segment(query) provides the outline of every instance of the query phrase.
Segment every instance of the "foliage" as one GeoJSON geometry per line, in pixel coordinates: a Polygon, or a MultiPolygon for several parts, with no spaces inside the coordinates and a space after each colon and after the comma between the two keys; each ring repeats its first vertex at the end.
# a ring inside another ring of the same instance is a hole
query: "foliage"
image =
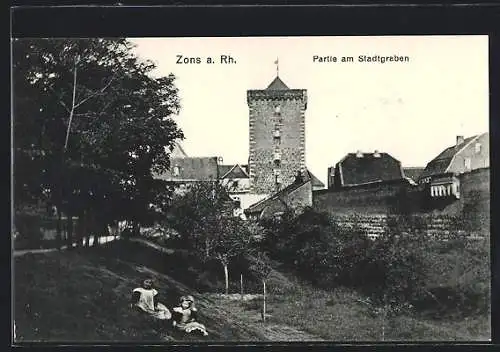
{"type": "Polygon", "coordinates": [[[254,273],[256,277],[260,278],[263,281],[267,280],[272,271],[272,267],[269,258],[263,252],[257,251],[252,257],[252,262],[250,265],[250,270],[254,273]]]}
{"type": "Polygon", "coordinates": [[[233,203],[229,197],[223,186],[215,182],[200,182],[192,184],[186,192],[177,194],[173,199],[168,210],[167,225],[172,227],[178,232],[188,248],[199,250],[201,257],[208,259],[210,255],[211,248],[215,246],[217,237],[221,232],[225,230],[225,218],[232,215],[233,203]]]}
{"type": "Polygon", "coordinates": [[[266,229],[266,237],[262,244],[262,249],[270,255],[282,261],[289,267],[293,268],[302,276],[308,279],[317,285],[324,287],[332,287],[349,280],[360,258],[359,254],[370,242],[362,233],[355,223],[350,227],[342,227],[332,220],[328,214],[315,211],[311,208],[307,208],[296,216],[292,213],[285,213],[281,219],[273,219],[265,221],[263,225],[266,229]]]}
{"type": "Polygon", "coordinates": [[[159,172],[169,167],[169,156],[165,149],[173,146],[174,139],[184,137],[171,117],[179,111],[179,102],[173,76],[154,78],[150,75],[155,67],[152,63],[140,61],[132,52],[132,45],[125,39],[18,39],[12,43],[14,95],[15,187],[16,203],[35,201],[39,200],[57,205],[60,211],[80,215],[92,211],[97,222],[104,223],[120,219],[148,222],[151,216],[161,212],[169,201],[166,184],[153,178],[153,172],[159,172]]]}

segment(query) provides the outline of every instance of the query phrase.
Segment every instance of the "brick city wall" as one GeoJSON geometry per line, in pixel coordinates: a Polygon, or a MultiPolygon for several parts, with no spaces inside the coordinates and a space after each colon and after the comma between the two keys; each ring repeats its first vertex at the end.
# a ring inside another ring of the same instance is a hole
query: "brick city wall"
{"type": "Polygon", "coordinates": [[[393,204],[394,198],[399,191],[408,187],[406,183],[400,181],[396,182],[389,182],[381,184],[375,184],[364,187],[354,187],[349,189],[339,190],[335,190],[331,189],[315,191],[313,193],[313,206],[316,210],[327,212],[333,215],[341,214],[345,215],[366,214],[384,214],[389,213],[393,204]]]}
{"type": "MultiPolygon", "coordinates": [[[[437,238],[444,238],[450,235],[463,232],[465,233],[466,230],[457,226],[457,220],[453,217],[445,215],[416,214],[411,216],[423,224],[421,231],[437,238]]],[[[369,236],[373,237],[383,235],[385,230],[387,227],[387,221],[392,215],[359,215],[354,217],[343,215],[337,215],[332,217],[339,226],[351,226],[356,225],[366,232],[369,236]]],[[[486,228],[477,227],[473,227],[471,231],[467,231],[467,235],[481,235],[487,233],[486,228]]],[[[411,232],[411,227],[409,226],[401,226],[401,230],[411,232]]]]}
{"type": "Polygon", "coordinates": [[[436,230],[439,234],[443,235],[454,229],[449,219],[457,218],[465,220],[468,227],[484,234],[489,234],[490,222],[490,175],[489,168],[482,168],[459,176],[460,184],[460,199],[447,199],[443,203],[436,199],[430,198],[428,189],[406,185],[402,183],[388,183],[375,186],[349,189],[341,191],[324,190],[313,192],[313,206],[316,210],[327,212],[335,218],[345,221],[355,215],[362,224],[375,234],[380,232],[388,215],[402,213],[408,213],[428,220],[430,232],[436,230]]]}
{"type": "Polygon", "coordinates": [[[249,115],[249,132],[250,136],[249,161],[250,193],[274,193],[276,189],[274,170],[276,167],[274,161],[274,152],[278,149],[281,153],[280,167],[282,186],[286,186],[294,181],[297,171],[305,169],[305,113],[307,101],[306,90],[290,90],[288,91],[249,91],[248,95],[249,115]],[[277,144],[273,134],[277,126],[280,133],[280,145],[277,144]],[[276,115],[275,108],[279,104],[281,111],[276,115]]]}

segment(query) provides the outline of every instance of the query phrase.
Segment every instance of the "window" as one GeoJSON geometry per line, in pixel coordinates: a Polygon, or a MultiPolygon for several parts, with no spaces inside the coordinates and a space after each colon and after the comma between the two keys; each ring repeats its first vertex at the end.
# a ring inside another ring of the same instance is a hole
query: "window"
{"type": "Polygon", "coordinates": [[[481,151],[481,145],[480,143],[476,143],[475,146],[475,150],[476,154],[479,154],[481,151]]]}
{"type": "Polygon", "coordinates": [[[279,105],[278,105],[276,106],[275,107],[275,114],[279,115],[281,113],[281,109],[279,105]]]}
{"type": "Polygon", "coordinates": [[[173,175],[175,176],[179,176],[180,172],[180,168],[177,166],[175,166],[173,170],[173,175]]]}
{"type": "Polygon", "coordinates": [[[464,161],[464,166],[466,170],[470,170],[471,168],[471,158],[465,158],[464,161]]]}

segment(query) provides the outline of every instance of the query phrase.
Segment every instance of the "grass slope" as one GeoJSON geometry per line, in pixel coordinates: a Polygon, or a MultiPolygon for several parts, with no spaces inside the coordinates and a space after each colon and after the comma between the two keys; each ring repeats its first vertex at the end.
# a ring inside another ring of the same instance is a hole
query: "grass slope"
{"type": "MultiPolygon", "coordinates": [[[[380,341],[382,336],[382,318],[373,314],[360,295],[355,292],[341,288],[328,292],[316,289],[285,272],[274,270],[268,282],[268,311],[270,315],[265,324],[260,321],[260,300],[243,301],[212,292],[222,292],[223,278],[219,267],[209,268],[184,252],[167,252],[133,242],[117,241],[100,247],[72,251],[25,255],[15,258],[15,315],[18,341],[51,341],[193,341],[197,340],[236,341],[380,341]],[[210,334],[208,338],[185,335],[172,330],[169,325],[151,319],[129,308],[128,301],[130,293],[146,277],[154,278],[167,306],[172,307],[181,295],[189,293],[195,296],[200,313],[200,321],[206,325],[210,334]]],[[[489,339],[489,318],[485,315],[474,314],[466,317],[432,319],[416,315],[403,315],[391,318],[385,325],[384,334],[385,340],[402,341],[476,341],[489,339]]],[[[246,275],[245,293],[257,293],[261,288],[246,275]]],[[[235,283],[231,292],[239,292],[238,279],[232,278],[235,283]]],[[[229,272],[238,273],[237,267],[229,272]]]]}
{"type": "MultiPolygon", "coordinates": [[[[129,308],[128,301],[132,289],[138,286],[144,277],[153,277],[157,285],[167,296],[166,306],[173,306],[180,295],[193,292],[188,287],[166,275],[144,266],[107,256],[105,250],[87,250],[83,253],[78,251],[37,254],[27,254],[15,259],[15,317],[18,341],[161,341],[191,341],[202,338],[178,333],[167,324],[153,320],[129,308]]],[[[200,321],[207,325],[210,335],[208,340],[241,341],[260,340],[264,338],[250,327],[241,325],[237,318],[218,308],[213,299],[195,295],[200,313],[200,321]]]]}

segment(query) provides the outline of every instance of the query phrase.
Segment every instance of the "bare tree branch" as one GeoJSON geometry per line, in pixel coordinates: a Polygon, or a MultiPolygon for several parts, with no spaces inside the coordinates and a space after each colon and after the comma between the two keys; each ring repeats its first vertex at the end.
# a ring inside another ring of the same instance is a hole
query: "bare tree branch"
{"type": "Polygon", "coordinates": [[[87,101],[96,96],[103,93],[111,84],[114,80],[115,79],[115,75],[113,75],[110,79],[110,80],[104,87],[97,91],[91,94],[76,104],[75,105],[74,107],[75,109],[80,106],[87,101]]]}
{"type": "Polygon", "coordinates": [[[70,109],[64,102],[61,98],[56,92],[53,87],[49,87],[50,90],[56,95],[58,99],[58,103],[65,108],[68,113],[70,113],[71,110],[70,109]]]}
{"type": "Polygon", "coordinates": [[[75,59],[74,67],[73,84],[72,106],[70,113],[68,125],[66,135],[64,147],[64,151],[66,151],[72,122],[74,112],[75,108],[76,85],[77,73],[77,66],[79,59],[77,56],[75,59]]]}

